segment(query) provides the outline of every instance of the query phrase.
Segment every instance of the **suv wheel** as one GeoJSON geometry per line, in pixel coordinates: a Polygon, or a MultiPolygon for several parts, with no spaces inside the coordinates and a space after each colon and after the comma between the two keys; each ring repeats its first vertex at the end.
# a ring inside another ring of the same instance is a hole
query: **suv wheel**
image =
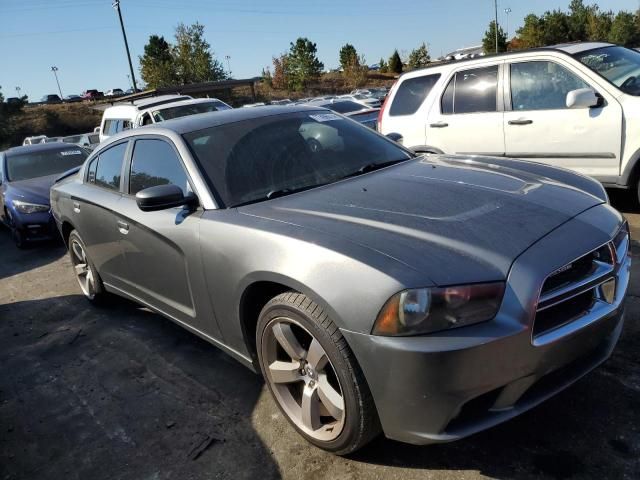
{"type": "Polygon", "coordinates": [[[282,413],[300,434],[313,444],[325,450],[341,455],[350,453],[362,447],[380,432],[379,422],[371,394],[362,372],[340,331],[320,307],[302,294],[295,292],[286,292],[272,299],[263,309],[259,318],[256,336],[259,363],[266,382],[282,413]]]}

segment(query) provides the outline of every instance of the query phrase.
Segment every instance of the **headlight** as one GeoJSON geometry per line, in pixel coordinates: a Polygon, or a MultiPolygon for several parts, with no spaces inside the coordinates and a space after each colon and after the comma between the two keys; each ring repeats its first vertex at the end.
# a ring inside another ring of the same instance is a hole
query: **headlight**
{"type": "Polygon", "coordinates": [[[45,212],[49,211],[50,207],[46,205],[37,204],[16,200],[11,201],[18,212],[26,214],[34,213],[45,212]]]}
{"type": "Polygon", "coordinates": [[[407,290],[400,292],[387,301],[377,318],[372,333],[376,335],[395,336],[424,334],[471,325],[492,319],[497,314],[505,289],[503,282],[439,288],[427,288],[407,290]]]}

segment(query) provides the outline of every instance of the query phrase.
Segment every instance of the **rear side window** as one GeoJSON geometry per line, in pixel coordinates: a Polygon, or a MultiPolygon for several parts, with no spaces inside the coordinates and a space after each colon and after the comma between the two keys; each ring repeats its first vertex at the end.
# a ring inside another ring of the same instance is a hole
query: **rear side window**
{"type": "Polygon", "coordinates": [[[124,130],[131,129],[132,125],[131,121],[124,119],[106,119],[104,124],[103,131],[103,135],[110,136],[114,135],[124,130]]]}
{"type": "MultiPolygon", "coordinates": [[[[95,184],[108,189],[119,190],[122,167],[127,146],[127,141],[110,148],[100,153],[97,162],[95,177],[95,184]]],[[[91,176],[91,166],[89,173],[91,176]]]]}
{"type": "Polygon", "coordinates": [[[174,149],[165,141],[153,139],[136,141],[131,163],[129,194],[135,195],[139,190],[159,185],[173,184],[182,188],[184,195],[188,192],[188,182],[186,173],[174,149]]]}
{"type": "Polygon", "coordinates": [[[407,79],[401,83],[395,96],[389,111],[389,116],[396,116],[409,115],[415,113],[422,104],[433,88],[435,84],[440,78],[441,74],[434,74],[425,76],[407,79]]]}
{"type": "Polygon", "coordinates": [[[441,104],[441,110],[443,114],[456,114],[497,112],[498,76],[498,66],[488,67],[457,72],[450,82],[442,97],[441,104]]]}

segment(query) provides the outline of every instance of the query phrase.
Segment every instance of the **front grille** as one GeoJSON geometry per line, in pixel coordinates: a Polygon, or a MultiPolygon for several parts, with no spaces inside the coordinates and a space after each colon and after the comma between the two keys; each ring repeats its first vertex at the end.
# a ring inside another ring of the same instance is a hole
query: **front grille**
{"type": "Polygon", "coordinates": [[[628,228],[626,223],[615,236],[613,240],[567,264],[549,275],[542,286],[533,327],[533,339],[557,329],[587,315],[600,302],[613,303],[611,284],[615,279],[620,266],[628,253],[629,241],[628,228]]]}

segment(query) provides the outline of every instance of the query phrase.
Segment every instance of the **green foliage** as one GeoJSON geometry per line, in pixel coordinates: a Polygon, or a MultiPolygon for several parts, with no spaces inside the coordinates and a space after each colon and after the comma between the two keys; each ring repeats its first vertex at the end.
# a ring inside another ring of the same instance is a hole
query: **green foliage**
{"type": "Polygon", "coordinates": [[[176,74],[180,83],[184,84],[195,83],[219,80],[227,78],[221,63],[213,57],[209,44],[204,38],[204,25],[198,23],[188,26],[181,23],[176,28],[175,38],[177,42],[173,48],[173,57],[176,69],[176,74]]]}
{"type": "MultiPolygon", "coordinates": [[[[495,21],[491,21],[482,41],[483,51],[488,54],[491,53],[496,53],[496,25],[495,21]]],[[[502,28],[498,24],[498,52],[503,52],[507,50],[507,38],[506,34],[502,28]]]]}
{"type": "Polygon", "coordinates": [[[631,47],[639,44],[639,33],[636,22],[636,17],[631,13],[622,11],[618,13],[612,23],[609,34],[609,41],[615,43],[631,47]]]}
{"type": "Polygon", "coordinates": [[[344,71],[347,67],[354,64],[354,62],[358,62],[358,55],[356,50],[354,46],[347,43],[340,49],[339,56],[339,61],[341,66],[344,71]]]}
{"type": "Polygon", "coordinates": [[[411,51],[407,63],[409,68],[412,69],[425,68],[430,62],[430,58],[426,44],[423,42],[419,47],[411,51]]]}
{"type": "Polygon", "coordinates": [[[198,23],[188,26],[181,23],[176,28],[175,36],[176,44],[171,46],[162,36],[151,35],[148,42],[144,48],[144,55],[140,57],[141,73],[142,78],[149,88],[156,88],[174,85],[213,81],[227,78],[221,63],[213,57],[209,43],[204,39],[204,26],[198,23]]]}
{"type": "Polygon", "coordinates": [[[517,44],[519,48],[530,48],[575,41],[607,41],[631,47],[640,45],[640,16],[629,12],[621,11],[616,15],[611,11],[602,11],[597,4],[586,6],[583,0],[571,0],[567,14],[562,10],[547,11],[540,17],[533,14],[527,15],[524,20],[524,25],[517,32],[517,44]]]}
{"type": "Polygon", "coordinates": [[[301,91],[311,82],[318,79],[324,67],[323,63],[317,58],[317,45],[306,38],[298,38],[295,43],[290,43],[290,50],[287,56],[287,67],[285,70],[288,77],[290,88],[297,91],[301,91]]]}
{"type": "Polygon", "coordinates": [[[261,76],[263,82],[264,82],[270,87],[272,87],[273,83],[273,79],[272,77],[271,70],[267,67],[263,68],[261,76]]]}
{"type": "Polygon", "coordinates": [[[291,90],[291,79],[289,73],[289,58],[286,53],[281,55],[278,57],[273,57],[273,67],[274,67],[272,79],[272,86],[274,89],[285,90],[291,90]]]}
{"type": "Polygon", "coordinates": [[[379,71],[382,73],[387,73],[388,71],[388,66],[384,59],[385,58],[381,58],[379,62],[379,71]]]}
{"type": "Polygon", "coordinates": [[[403,70],[403,63],[396,48],[393,53],[389,59],[388,64],[388,71],[392,73],[400,74],[403,70]]]}
{"type": "Polygon", "coordinates": [[[177,84],[177,76],[176,69],[170,45],[162,36],[151,35],[148,42],[144,48],[144,55],[139,57],[141,66],[140,70],[142,78],[148,87],[153,89],[177,84]]]}

